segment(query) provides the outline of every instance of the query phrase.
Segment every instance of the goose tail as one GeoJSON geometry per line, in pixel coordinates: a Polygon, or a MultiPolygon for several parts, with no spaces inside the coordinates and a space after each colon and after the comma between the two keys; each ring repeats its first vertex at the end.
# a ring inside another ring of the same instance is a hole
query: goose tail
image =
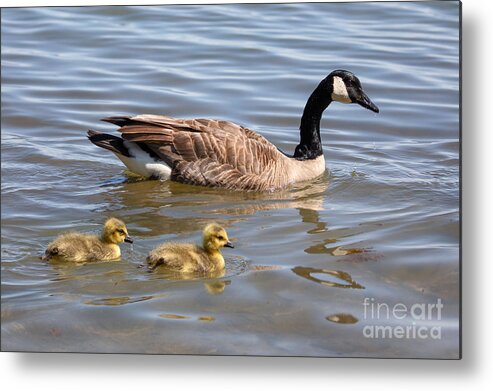
{"type": "Polygon", "coordinates": [[[122,138],[108,134],[99,132],[92,130],[88,130],[88,139],[95,145],[108,150],[116,154],[122,155],[126,157],[131,157],[130,153],[128,149],[124,144],[124,140],[122,138]]]}
{"type": "Polygon", "coordinates": [[[165,180],[169,179],[171,172],[171,168],[164,162],[151,155],[149,151],[145,150],[137,143],[123,140],[122,138],[108,134],[99,132],[90,129],[87,134],[90,141],[97,146],[113,152],[125,165],[132,173],[148,178],[165,180]]]}

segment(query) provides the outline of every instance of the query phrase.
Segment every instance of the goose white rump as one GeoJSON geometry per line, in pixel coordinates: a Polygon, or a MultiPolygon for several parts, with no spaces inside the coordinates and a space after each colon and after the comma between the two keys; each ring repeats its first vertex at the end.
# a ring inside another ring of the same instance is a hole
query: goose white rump
{"type": "Polygon", "coordinates": [[[163,162],[155,159],[149,154],[140,148],[136,143],[125,141],[123,141],[123,145],[128,149],[130,156],[126,156],[118,153],[114,153],[125,165],[131,172],[147,178],[153,178],[162,180],[166,180],[170,179],[171,173],[171,168],[163,162]]]}

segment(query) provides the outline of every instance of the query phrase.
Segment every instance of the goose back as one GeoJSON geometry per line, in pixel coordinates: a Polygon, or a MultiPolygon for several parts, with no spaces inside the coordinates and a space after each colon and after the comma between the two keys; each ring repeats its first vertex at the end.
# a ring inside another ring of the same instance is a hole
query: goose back
{"type": "Polygon", "coordinates": [[[118,125],[123,139],[128,142],[135,143],[157,160],[164,161],[171,169],[170,179],[187,184],[242,190],[272,191],[301,180],[309,180],[321,174],[325,169],[325,164],[322,156],[312,161],[299,161],[283,154],[275,146],[262,136],[251,130],[228,121],[201,119],[176,119],[171,117],[154,115],[140,115],[132,117],[110,117],[102,120],[118,125]]]}

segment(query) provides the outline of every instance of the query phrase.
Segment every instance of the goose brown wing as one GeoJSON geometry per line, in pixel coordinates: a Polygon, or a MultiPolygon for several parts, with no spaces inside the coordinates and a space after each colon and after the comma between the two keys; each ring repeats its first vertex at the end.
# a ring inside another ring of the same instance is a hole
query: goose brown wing
{"type": "Polygon", "coordinates": [[[140,115],[133,117],[111,117],[103,120],[119,125],[124,140],[134,142],[156,157],[162,160],[172,168],[171,179],[181,182],[198,185],[249,190],[266,190],[282,186],[282,178],[276,175],[285,157],[276,147],[259,134],[231,122],[205,119],[176,119],[164,116],[148,115],[140,115]]]}

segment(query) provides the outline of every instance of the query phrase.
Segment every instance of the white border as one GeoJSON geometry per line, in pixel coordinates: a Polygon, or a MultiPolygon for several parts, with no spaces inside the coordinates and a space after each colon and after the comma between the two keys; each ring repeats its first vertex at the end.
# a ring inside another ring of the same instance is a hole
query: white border
{"type": "MultiPolygon", "coordinates": [[[[492,178],[493,118],[490,107],[493,103],[491,91],[493,68],[491,42],[493,36],[491,2],[482,0],[463,0],[463,7],[463,278],[463,361],[329,359],[218,357],[51,354],[28,354],[0,353],[0,378],[3,386],[20,391],[37,389],[85,391],[94,389],[149,390],[171,389],[175,390],[244,389],[255,390],[276,389],[289,390],[344,389],[369,391],[402,390],[460,390],[489,389],[493,383],[492,359],[493,311],[491,303],[493,282],[492,229],[492,178]]],[[[1,0],[1,6],[44,5],[144,4],[162,4],[164,1],[107,1],[1,0]]],[[[176,1],[176,3],[201,3],[200,1],[176,1]]],[[[212,0],[203,3],[217,3],[225,1],[212,0]]]]}

